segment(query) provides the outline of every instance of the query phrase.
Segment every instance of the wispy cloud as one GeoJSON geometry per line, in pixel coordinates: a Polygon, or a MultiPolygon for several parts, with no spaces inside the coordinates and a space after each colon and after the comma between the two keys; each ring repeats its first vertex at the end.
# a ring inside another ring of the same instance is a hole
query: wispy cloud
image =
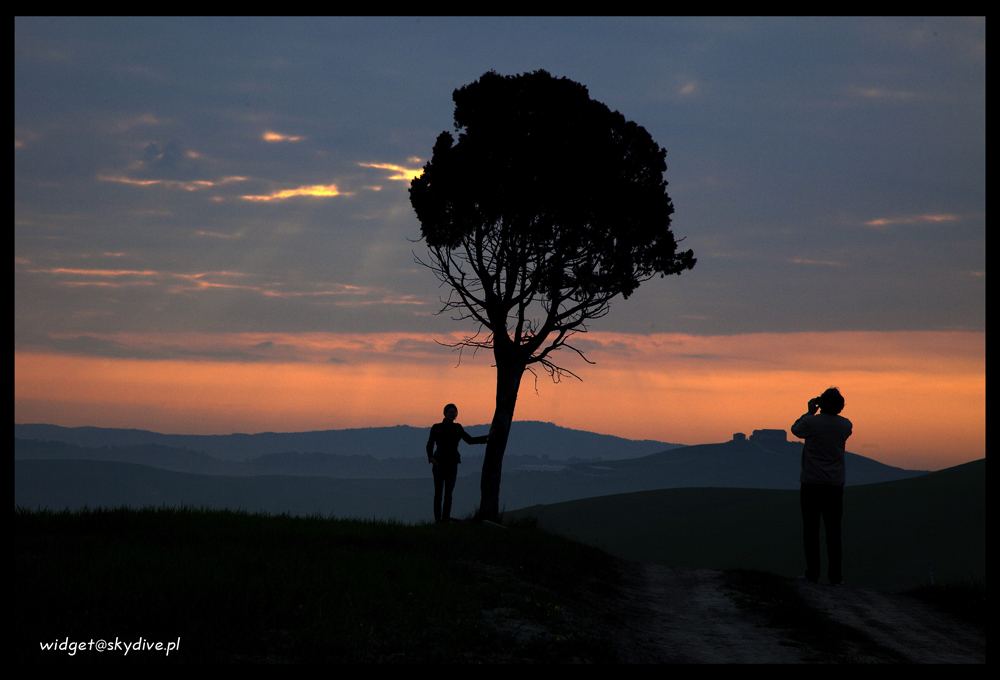
{"type": "Polygon", "coordinates": [[[695,79],[684,76],[679,78],[678,89],[678,93],[683,97],[689,97],[698,93],[700,89],[699,84],[695,79]]]}
{"type": "MultiPolygon", "coordinates": [[[[413,168],[409,168],[395,164],[381,163],[359,163],[360,166],[388,170],[394,173],[388,177],[388,179],[409,182],[423,173],[423,167],[413,168]]],[[[415,163],[419,163],[421,159],[413,157],[408,159],[408,162],[415,163]]]]}
{"type": "MultiPolygon", "coordinates": [[[[165,293],[174,294],[210,290],[225,290],[244,291],[270,298],[291,299],[313,298],[319,304],[340,307],[365,307],[381,305],[424,305],[429,303],[415,295],[401,294],[387,289],[328,282],[291,284],[282,281],[264,280],[244,272],[222,270],[190,273],[149,270],[53,267],[27,269],[28,273],[54,276],[56,285],[67,287],[94,287],[119,288],[162,285],[165,293]]],[[[25,260],[15,260],[15,264],[31,264],[25,260]]]]}
{"type": "Polygon", "coordinates": [[[814,264],[830,266],[843,266],[843,264],[838,262],[833,261],[815,260],[800,258],[793,258],[788,260],[789,261],[798,264],[814,264]]]}
{"type": "Polygon", "coordinates": [[[908,101],[913,100],[917,97],[917,93],[911,91],[893,90],[871,87],[854,87],[852,90],[854,94],[869,99],[887,101],[908,101]]]}
{"type": "Polygon", "coordinates": [[[343,196],[349,196],[354,194],[347,192],[341,192],[335,184],[321,185],[306,186],[290,189],[283,190],[264,195],[247,195],[241,196],[244,200],[259,201],[265,201],[282,200],[298,196],[326,197],[343,196]]]}
{"type": "Polygon", "coordinates": [[[286,135],[272,131],[267,131],[262,135],[262,139],[267,142],[295,142],[304,140],[305,136],[298,136],[286,135]]]}
{"type": "Polygon", "coordinates": [[[200,180],[187,181],[155,179],[133,179],[128,177],[99,175],[99,181],[122,183],[138,187],[161,186],[173,189],[179,189],[187,191],[195,191],[239,181],[244,181],[248,178],[237,176],[226,177],[216,181],[200,180]]]}
{"type": "Polygon", "coordinates": [[[436,334],[402,333],[363,334],[313,333],[212,333],[182,332],[177,333],[117,333],[57,334],[33,336],[20,343],[21,348],[41,349],[62,354],[159,360],[164,359],[281,363],[298,362],[321,364],[359,364],[434,361],[443,354],[449,356],[453,350],[437,341],[458,341],[459,333],[442,337],[436,334]]]}
{"type": "MultiPolygon", "coordinates": [[[[234,277],[244,277],[243,273],[224,271],[193,273],[176,273],[151,270],[111,269],[91,269],[58,267],[43,269],[31,269],[28,273],[53,275],[60,278],[59,285],[72,287],[87,286],[122,287],[140,285],[152,285],[158,281],[178,281],[190,284],[180,287],[185,289],[228,288],[240,288],[259,291],[260,286],[243,286],[226,283],[219,280],[234,277]]],[[[177,292],[179,288],[175,284],[169,292],[177,292]]]]}
{"type": "Polygon", "coordinates": [[[962,217],[954,214],[925,214],[890,218],[880,218],[868,221],[864,223],[867,226],[880,227],[898,224],[911,224],[927,222],[933,223],[958,221],[962,217]]]}
{"type": "Polygon", "coordinates": [[[119,122],[117,126],[119,131],[128,131],[137,127],[148,126],[154,126],[159,125],[163,122],[150,112],[141,115],[119,122]]]}
{"type": "Polygon", "coordinates": [[[200,230],[194,233],[198,236],[225,239],[238,239],[244,237],[242,232],[231,233],[231,234],[200,230]]]}
{"type": "Polygon", "coordinates": [[[67,274],[106,277],[133,276],[159,276],[161,273],[153,270],[121,270],[99,269],[48,268],[50,269],[34,269],[29,272],[34,273],[67,274]]]}

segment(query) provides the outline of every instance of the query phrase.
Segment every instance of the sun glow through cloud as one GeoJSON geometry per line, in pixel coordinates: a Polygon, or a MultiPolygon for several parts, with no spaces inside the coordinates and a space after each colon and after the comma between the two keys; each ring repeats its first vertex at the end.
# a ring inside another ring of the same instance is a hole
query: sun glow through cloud
{"type": "MultiPolygon", "coordinates": [[[[393,180],[409,182],[423,174],[423,168],[408,168],[393,164],[371,163],[359,163],[360,166],[389,170],[395,174],[389,176],[388,179],[393,180]]],[[[414,158],[410,158],[410,162],[419,162],[420,159],[414,158]]]]}
{"type": "Polygon", "coordinates": [[[240,197],[244,199],[252,201],[263,201],[282,200],[298,196],[327,197],[332,197],[342,195],[348,196],[353,194],[340,192],[336,185],[331,184],[329,185],[319,185],[307,186],[279,191],[266,195],[245,195],[240,197]]]}

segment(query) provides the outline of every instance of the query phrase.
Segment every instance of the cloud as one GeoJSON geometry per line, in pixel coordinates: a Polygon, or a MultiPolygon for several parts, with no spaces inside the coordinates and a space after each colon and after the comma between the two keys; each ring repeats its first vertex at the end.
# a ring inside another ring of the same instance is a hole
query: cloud
{"type": "Polygon", "coordinates": [[[237,232],[232,234],[228,234],[217,232],[213,232],[201,230],[194,233],[199,236],[226,239],[238,239],[243,237],[243,232],[237,232]]]}
{"type": "Polygon", "coordinates": [[[845,266],[841,263],[832,261],[813,260],[801,258],[793,258],[788,260],[789,261],[798,264],[815,264],[831,266],[845,266]]]}
{"type": "Polygon", "coordinates": [[[423,305],[427,303],[411,295],[399,295],[385,294],[376,299],[364,300],[351,300],[337,301],[332,304],[337,306],[350,307],[355,307],[377,305],[423,305]]]}
{"type": "Polygon", "coordinates": [[[911,91],[895,90],[890,90],[872,87],[855,87],[851,89],[856,95],[870,99],[886,101],[909,101],[917,98],[917,93],[911,91]]]}
{"type": "MultiPolygon", "coordinates": [[[[319,304],[340,307],[366,307],[382,305],[402,305],[421,306],[428,303],[416,295],[398,293],[389,289],[328,282],[307,282],[283,281],[239,271],[221,270],[194,272],[176,272],[150,269],[142,270],[128,269],[65,267],[35,267],[24,270],[29,274],[52,276],[55,285],[65,287],[90,287],[121,288],[141,286],[161,286],[164,293],[174,294],[208,290],[227,290],[248,292],[269,298],[285,299],[312,298],[319,304]]],[[[15,259],[15,264],[30,265],[29,259],[15,259]]]]}
{"type": "Polygon", "coordinates": [[[633,356],[638,353],[633,343],[616,339],[599,340],[600,339],[577,336],[569,341],[569,344],[583,352],[600,351],[610,355],[627,356],[633,356]]]}
{"type": "Polygon", "coordinates": [[[106,181],[122,183],[137,186],[153,186],[160,185],[170,188],[177,188],[188,191],[195,191],[209,187],[214,186],[214,182],[201,180],[188,181],[168,180],[138,180],[125,177],[99,176],[99,181],[106,181]]]}
{"type": "Polygon", "coordinates": [[[926,214],[924,215],[917,215],[894,218],[881,218],[868,221],[864,223],[867,226],[879,227],[888,226],[896,224],[912,224],[924,222],[929,222],[933,223],[958,221],[962,217],[954,214],[926,214]]]}
{"type": "Polygon", "coordinates": [[[262,139],[267,142],[295,142],[304,140],[305,136],[296,136],[286,135],[271,131],[267,131],[262,135],[262,139]]]}
{"type": "Polygon", "coordinates": [[[34,274],[48,274],[60,277],[59,284],[65,286],[92,286],[119,287],[141,285],[153,285],[158,281],[178,280],[194,285],[173,285],[167,292],[176,292],[212,288],[234,288],[266,293],[261,286],[241,285],[220,282],[215,279],[230,277],[242,277],[246,275],[239,272],[219,271],[192,273],[178,273],[153,270],[103,269],[57,268],[27,270],[34,274]],[[73,280],[64,280],[67,276],[84,278],[73,280]]]}
{"type": "Polygon", "coordinates": [[[151,352],[128,346],[114,340],[85,335],[69,337],[40,337],[32,338],[28,344],[34,347],[42,347],[55,350],[61,354],[65,354],[114,358],[154,359],[167,358],[162,352],[151,352]]]}
{"type": "Polygon", "coordinates": [[[292,344],[277,344],[272,341],[265,341],[250,345],[255,336],[223,336],[215,338],[198,334],[125,334],[114,335],[38,335],[23,339],[15,344],[21,348],[42,349],[68,355],[151,361],[174,360],[226,362],[263,362],[294,363],[313,359],[303,356],[300,348],[292,344]]]}
{"type": "Polygon", "coordinates": [[[404,334],[396,333],[374,334],[302,333],[246,333],[152,332],[141,333],[34,334],[29,336],[21,334],[15,337],[15,351],[44,351],[57,354],[147,360],[179,359],[193,361],[341,364],[353,365],[437,361],[443,355],[451,355],[452,348],[442,344],[458,341],[459,335],[404,334]]]}
{"type": "Polygon", "coordinates": [[[267,362],[275,360],[266,354],[256,354],[252,350],[269,348],[258,346],[249,348],[233,347],[200,348],[196,347],[187,347],[177,344],[158,344],[138,341],[133,337],[126,336],[118,338],[89,335],[63,336],[35,336],[20,344],[33,348],[53,350],[59,354],[120,359],[135,359],[149,361],[176,360],[189,360],[234,362],[267,362]]]}
{"type": "Polygon", "coordinates": [[[123,132],[131,130],[137,127],[146,126],[154,126],[159,125],[163,122],[151,113],[146,113],[123,121],[118,123],[118,129],[123,132]]]}
{"type": "Polygon", "coordinates": [[[142,166],[157,173],[175,173],[189,169],[186,164],[185,159],[191,158],[185,153],[184,145],[178,141],[172,141],[162,145],[156,142],[151,142],[144,147],[143,152],[142,166]]]}
{"type": "MultiPolygon", "coordinates": [[[[409,182],[423,173],[423,167],[413,168],[407,168],[399,165],[382,163],[359,163],[360,166],[389,170],[395,173],[387,178],[391,180],[404,181],[409,182]]],[[[418,164],[420,158],[411,158],[407,160],[418,164]]]]}
{"type": "Polygon", "coordinates": [[[391,351],[405,354],[409,353],[424,354],[449,354],[455,350],[451,347],[437,342],[433,339],[423,339],[408,337],[397,340],[393,345],[391,351]]]}
{"type": "Polygon", "coordinates": [[[107,277],[132,276],[161,276],[160,272],[153,270],[114,270],[84,269],[60,268],[52,268],[48,269],[42,269],[28,270],[32,273],[67,274],[92,276],[107,277]]]}
{"type": "Polygon", "coordinates": [[[149,179],[136,179],[120,176],[99,175],[98,180],[108,182],[117,182],[139,187],[160,186],[173,189],[179,189],[187,191],[195,191],[239,181],[244,181],[248,178],[238,176],[226,177],[216,181],[200,180],[183,181],[179,180],[149,179]]]}
{"type": "Polygon", "coordinates": [[[351,193],[345,193],[340,191],[334,183],[329,185],[321,185],[305,186],[293,189],[282,190],[265,195],[247,195],[241,196],[244,200],[257,201],[265,201],[282,200],[298,196],[307,196],[327,198],[341,195],[346,196],[354,195],[351,193]]]}

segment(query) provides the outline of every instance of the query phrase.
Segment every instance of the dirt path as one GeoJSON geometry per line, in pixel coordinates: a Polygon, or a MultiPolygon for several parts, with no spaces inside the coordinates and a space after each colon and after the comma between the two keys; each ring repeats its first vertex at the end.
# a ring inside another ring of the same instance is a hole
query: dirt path
{"type": "Polygon", "coordinates": [[[861,645],[848,641],[844,643],[848,653],[832,659],[827,650],[815,650],[792,630],[770,627],[767,615],[739,606],[721,571],[680,569],[656,565],[627,563],[623,565],[630,630],[622,642],[622,662],[631,663],[794,663],[814,661],[909,661],[921,663],[985,663],[985,631],[959,622],[910,597],[847,587],[842,589],[797,582],[793,586],[810,607],[834,620],[833,629],[850,633],[849,639],[864,638],[871,641],[861,645]]]}
{"type": "Polygon", "coordinates": [[[834,620],[864,633],[881,646],[891,650],[909,662],[920,663],[985,663],[985,631],[957,620],[914,598],[864,589],[827,587],[801,583],[797,588],[808,603],[834,620]]]}

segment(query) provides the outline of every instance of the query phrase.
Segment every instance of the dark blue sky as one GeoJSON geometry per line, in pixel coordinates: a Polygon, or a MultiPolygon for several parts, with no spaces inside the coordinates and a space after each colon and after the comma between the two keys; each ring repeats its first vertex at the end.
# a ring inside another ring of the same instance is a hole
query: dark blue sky
{"type": "Polygon", "coordinates": [[[985,20],[960,18],[820,19],[580,19],[576,18],[118,19],[15,18],[15,346],[109,352],[94,333],[440,331],[437,281],[412,261],[420,228],[408,200],[406,174],[376,165],[420,168],[440,131],[452,128],[452,91],[492,69],[505,75],[540,69],[584,83],[592,96],[645,127],[666,150],[675,232],[696,254],[698,266],[680,277],[652,280],[592,327],[598,331],[724,335],[759,332],[941,330],[985,331],[985,20]]]}

